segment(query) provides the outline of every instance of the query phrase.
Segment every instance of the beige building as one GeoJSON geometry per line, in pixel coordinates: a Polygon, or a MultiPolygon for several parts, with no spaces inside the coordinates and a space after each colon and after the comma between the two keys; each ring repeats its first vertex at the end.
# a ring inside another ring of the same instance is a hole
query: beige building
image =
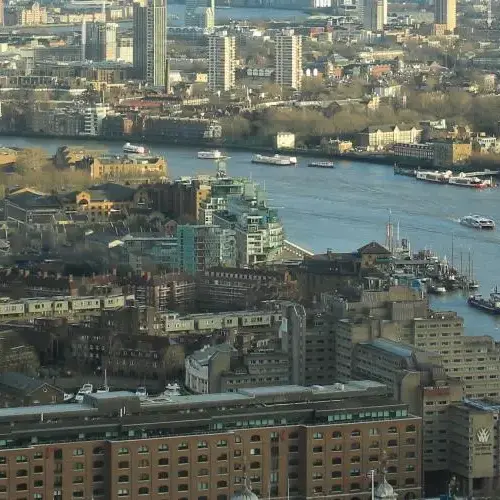
{"type": "Polygon", "coordinates": [[[457,17],[456,8],[457,0],[435,0],[435,24],[446,25],[447,31],[452,32],[456,29],[457,23],[457,17]]]}
{"type": "Polygon", "coordinates": [[[369,127],[359,134],[359,141],[361,146],[374,149],[381,148],[398,143],[416,143],[420,142],[422,134],[422,129],[414,126],[399,125],[387,125],[385,126],[371,126],[369,127]]]}
{"type": "Polygon", "coordinates": [[[225,35],[215,34],[209,37],[209,60],[208,87],[213,92],[221,91],[223,92],[228,91],[234,87],[235,83],[235,37],[225,35]]]}
{"type": "Polygon", "coordinates": [[[17,23],[26,26],[45,24],[47,24],[47,9],[39,4],[38,2],[34,2],[31,7],[22,9],[17,23]]]}
{"type": "Polygon", "coordinates": [[[276,53],[275,60],[276,58],[275,80],[278,85],[285,87],[289,87],[296,90],[300,90],[302,82],[302,39],[300,35],[295,35],[293,30],[284,30],[282,33],[277,35],[275,41],[276,53]]]}
{"type": "Polygon", "coordinates": [[[112,156],[103,156],[94,158],[90,165],[90,175],[92,179],[121,179],[125,178],[142,179],[156,179],[162,177],[167,177],[167,167],[166,162],[163,157],[130,154],[122,157],[112,156]]]}

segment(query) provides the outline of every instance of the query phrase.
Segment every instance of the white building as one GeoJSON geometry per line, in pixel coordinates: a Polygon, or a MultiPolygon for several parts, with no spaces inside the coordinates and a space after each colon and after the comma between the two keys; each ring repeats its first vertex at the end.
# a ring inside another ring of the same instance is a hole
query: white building
{"type": "Polygon", "coordinates": [[[277,35],[275,40],[276,52],[276,61],[275,80],[278,85],[289,87],[298,90],[301,88],[302,78],[302,39],[300,35],[295,35],[293,30],[284,30],[282,33],[277,35]]]}
{"type": "Polygon", "coordinates": [[[104,118],[107,114],[110,109],[109,106],[102,104],[95,104],[94,106],[88,107],[83,110],[84,120],[84,129],[83,134],[90,136],[96,136],[100,135],[101,131],[102,122],[104,118]]]}
{"type": "Polygon", "coordinates": [[[214,92],[219,91],[228,91],[234,87],[235,83],[235,38],[224,34],[215,34],[209,37],[209,57],[208,86],[210,90],[214,92]]]}

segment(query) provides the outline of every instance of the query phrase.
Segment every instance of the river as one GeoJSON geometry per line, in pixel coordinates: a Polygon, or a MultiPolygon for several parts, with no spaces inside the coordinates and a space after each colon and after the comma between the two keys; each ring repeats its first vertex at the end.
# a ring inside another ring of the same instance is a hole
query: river
{"type": "MultiPolygon", "coordinates": [[[[282,168],[250,164],[251,152],[231,151],[227,166],[229,175],[251,177],[267,189],[271,205],[278,208],[289,240],[317,252],[324,252],[328,247],[336,251],[352,251],[373,240],[384,242],[386,224],[391,211],[393,222],[400,222],[400,235],[410,240],[413,249],[429,248],[451,260],[452,238],[454,242],[454,261],[456,267],[460,267],[460,255],[466,265],[470,251],[474,264],[475,277],[481,281],[481,293],[488,294],[500,281],[500,231],[480,232],[460,225],[457,219],[470,213],[477,213],[492,217],[500,223],[500,193],[498,188],[484,191],[424,183],[404,176],[394,176],[390,166],[339,160],[336,170],[306,168],[311,158],[299,159],[299,168],[282,168]]],[[[433,308],[443,310],[454,310],[464,317],[467,333],[473,335],[488,334],[500,341],[500,319],[467,307],[465,296],[454,293],[432,299],[433,308]]],[[[196,158],[197,148],[154,145],[151,151],[166,156],[171,177],[214,172],[213,163],[196,158]]],[[[63,142],[56,139],[32,139],[17,137],[0,137],[0,144],[5,146],[40,147],[47,149],[52,155],[63,142]]],[[[90,142],[89,147],[101,147],[117,153],[121,151],[121,143],[90,142]]]]}

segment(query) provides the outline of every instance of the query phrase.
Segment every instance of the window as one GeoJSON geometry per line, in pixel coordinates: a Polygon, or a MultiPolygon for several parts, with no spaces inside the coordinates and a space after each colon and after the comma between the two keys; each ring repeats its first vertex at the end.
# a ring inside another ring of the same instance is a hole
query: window
{"type": "Polygon", "coordinates": [[[79,471],[84,470],[84,464],[81,462],[75,462],[73,465],[73,470],[75,471],[79,471]]]}
{"type": "Polygon", "coordinates": [[[43,487],[43,480],[35,480],[34,483],[34,487],[43,487]]]}
{"type": "Polygon", "coordinates": [[[397,473],[397,467],[395,466],[389,466],[387,469],[387,473],[391,474],[396,473],[397,473]]]}
{"type": "Polygon", "coordinates": [[[158,461],[158,465],[161,466],[165,466],[169,464],[169,462],[168,458],[160,458],[158,461]]]}
{"type": "Polygon", "coordinates": [[[26,491],[28,488],[26,483],[21,483],[16,486],[16,491],[26,491]]]}
{"type": "Polygon", "coordinates": [[[315,432],[313,435],[313,439],[323,439],[323,433],[319,432],[315,432]]]}
{"type": "Polygon", "coordinates": [[[126,447],[121,447],[120,449],[119,447],[118,454],[121,455],[129,454],[129,449],[126,447]]]}
{"type": "Polygon", "coordinates": [[[16,456],[16,462],[19,463],[24,463],[28,462],[28,458],[26,456],[22,455],[18,456],[16,456]]]}
{"type": "MultiPolygon", "coordinates": [[[[82,490],[75,490],[72,495],[74,499],[75,498],[84,498],[84,491],[82,490]]],[[[118,494],[120,491],[121,490],[118,490],[118,494]]]]}
{"type": "Polygon", "coordinates": [[[204,454],[198,456],[197,461],[199,463],[203,463],[208,462],[208,455],[204,454]]]}
{"type": "Polygon", "coordinates": [[[416,430],[416,429],[415,425],[408,425],[406,428],[406,432],[415,432],[416,430]]]}
{"type": "Polygon", "coordinates": [[[227,453],[224,453],[222,454],[217,457],[217,461],[225,461],[229,458],[228,457],[227,453]]]}
{"type": "Polygon", "coordinates": [[[209,470],[205,468],[203,468],[198,470],[198,474],[196,474],[200,477],[204,476],[208,476],[209,474],[209,470]]]}
{"type": "Polygon", "coordinates": [[[387,444],[388,447],[396,447],[397,445],[397,440],[389,440],[387,444]]]}
{"type": "Polygon", "coordinates": [[[82,476],[75,476],[73,479],[73,484],[83,484],[84,480],[84,477],[82,476]]]}
{"type": "Polygon", "coordinates": [[[331,473],[331,477],[334,478],[341,478],[342,476],[342,471],[334,471],[331,473]]]}
{"type": "Polygon", "coordinates": [[[73,450],[73,456],[83,456],[84,454],[84,450],[82,448],[78,448],[73,450]]]}
{"type": "Polygon", "coordinates": [[[395,427],[389,427],[387,432],[390,433],[397,433],[397,428],[395,427]]]}
{"type": "Polygon", "coordinates": [[[313,447],[313,453],[319,453],[323,452],[323,447],[321,446],[315,446],[317,447],[313,447]]]}
{"type": "Polygon", "coordinates": [[[406,465],[406,470],[407,472],[411,472],[415,471],[415,466],[410,464],[408,465],[406,465]]]}
{"type": "Polygon", "coordinates": [[[342,464],[342,458],[340,457],[335,457],[333,458],[332,459],[332,465],[338,465],[342,464]]]}
{"type": "Polygon", "coordinates": [[[127,489],[119,489],[118,491],[118,495],[119,497],[128,496],[129,494],[129,490],[127,489]]]}
{"type": "Polygon", "coordinates": [[[168,493],[169,489],[167,485],[163,485],[158,488],[158,493],[168,493]]]}
{"type": "Polygon", "coordinates": [[[147,487],[140,487],[138,491],[138,494],[141,495],[148,495],[149,493],[149,488],[147,487]]]}
{"type": "Polygon", "coordinates": [[[413,478],[406,478],[405,483],[407,485],[414,485],[415,483],[415,479],[413,478]]]}
{"type": "Polygon", "coordinates": [[[415,445],[416,441],[414,438],[407,438],[406,440],[406,444],[409,445],[415,445]]]}
{"type": "Polygon", "coordinates": [[[341,452],[342,450],[342,444],[337,444],[332,446],[332,451],[335,452],[341,452]]]}
{"type": "MultiPolygon", "coordinates": [[[[0,456],[0,464],[6,464],[7,462],[7,460],[5,456],[0,456]]],[[[39,457],[34,457],[37,458],[39,457]]],[[[35,455],[37,455],[36,453],[35,455]]]]}
{"type": "Polygon", "coordinates": [[[203,441],[198,441],[197,446],[197,448],[201,449],[206,448],[208,448],[208,444],[207,441],[201,440],[203,441]]]}
{"type": "Polygon", "coordinates": [[[379,459],[378,455],[370,455],[369,458],[369,462],[378,462],[379,460],[379,459]]]}
{"type": "Polygon", "coordinates": [[[93,464],[93,468],[102,468],[104,466],[104,462],[99,460],[100,461],[94,461],[93,464]]]}
{"type": "Polygon", "coordinates": [[[188,442],[185,441],[181,442],[178,446],[178,450],[187,450],[189,447],[188,442]]]}
{"type": "Polygon", "coordinates": [[[56,449],[54,452],[54,459],[61,460],[63,457],[63,453],[62,449],[56,449]]]}
{"type": "Polygon", "coordinates": [[[353,477],[359,477],[361,474],[361,472],[359,468],[354,468],[350,470],[350,476],[353,477]]]}
{"type": "Polygon", "coordinates": [[[259,456],[261,455],[261,451],[260,448],[251,448],[250,451],[250,455],[254,455],[259,456]]]}
{"type": "Polygon", "coordinates": [[[289,447],[289,451],[290,453],[294,453],[299,451],[299,447],[296,445],[290,445],[289,447]]]}
{"type": "Polygon", "coordinates": [[[351,483],[350,487],[350,491],[357,491],[361,489],[359,483],[351,483]]]}
{"type": "Polygon", "coordinates": [[[179,490],[177,491],[188,491],[188,484],[182,483],[184,484],[179,484],[177,489],[179,490]]]}
{"type": "Polygon", "coordinates": [[[143,453],[147,453],[149,452],[149,448],[148,447],[143,445],[144,446],[142,446],[138,449],[138,453],[143,454],[143,453]]]}
{"type": "Polygon", "coordinates": [[[315,459],[314,461],[313,459],[312,465],[315,466],[322,466],[323,464],[323,460],[319,459],[315,459]]]}
{"type": "Polygon", "coordinates": [[[323,474],[319,472],[314,472],[312,476],[312,479],[315,480],[319,480],[323,479],[323,474]]]}
{"type": "Polygon", "coordinates": [[[228,484],[227,485],[227,481],[223,480],[221,480],[217,482],[217,488],[227,488],[228,484]]]}
{"type": "Polygon", "coordinates": [[[129,482],[129,476],[127,475],[122,475],[118,477],[118,482],[120,483],[124,483],[129,482]]]}
{"type": "Polygon", "coordinates": [[[16,471],[16,477],[26,477],[28,474],[27,470],[25,469],[21,469],[16,471]]]}
{"type": "Polygon", "coordinates": [[[140,473],[139,476],[139,481],[148,481],[150,478],[149,474],[147,473],[140,473]]]}
{"type": "Polygon", "coordinates": [[[355,464],[356,464],[361,462],[361,457],[359,456],[352,456],[350,460],[350,463],[355,464]]]}
{"type": "Polygon", "coordinates": [[[260,442],[261,439],[259,435],[252,435],[250,439],[251,442],[260,442]]]}
{"type": "Polygon", "coordinates": [[[360,448],[361,447],[359,442],[352,442],[350,448],[352,450],[359,450],[360,448]]]}
{"type": "Polygon", "coordinates": [[[161,444],[160,446],[159,444],[158,451],[161,452],[168,452],[169,448],[167,444],[161,444]]]}
{"type": "Polygon", "coordinates": [[[101,447],[97,447],[93,449],[93,454],[96,455],[100,455],[104,454],[104,449],[101,447]]]}
{"type": "Polygon", "coordinates": [[[203,491],[204,491],[208,490],[209,486],[210,485],[206,482],[201,482],[199,483],[198,484],[198,490],[203,491]]]}
{"type": "Polygon", "coordinates": [[[104,480],[104,476],[102,475],[94,475],[93,478],[93,482],[95,483],[99,482],[103,482],[104,480]]]}
{"type": "Polygon", "coordinates": [[[332,438],[335,439],[341,439],[342,437],[342,433],[339,431],[334,431],[332,434],[332,438]]]}
{"type": "Polygon", "coordinates": [[[291,432],[288,437],[290,439],[298,439],[298,432],[291,432]]]}
{"type": "Polygon", "coordinates": [[[41,500],[43,499],[43,495],[40,493],[34,493],[33,498],[35,500],[41,500]]]}
{"type": "Polygon", "coordinates": [[[361,434],[360,430],[356,430],[358,429],[351,431],[351,437],[357,437],[361,436],[361,434]]]}
{"type": "Polygon", "coordinates": [[[219,440],[217,443],[217,447],[227,447],[227,440],[219,440]]]}
{"type": "Polygon", "coordinates": [[[250,465],[250,469],[259,469],[261,466],[262,465],[258,462],[251,462],[250,465]]]}
{"type": "Polygon", "coordinates": [[[127,461],[122,461],[118,463],[118,468],[121,469],[125,469],[129,468],[129,462],[127,461]]]}
{"type": "Polygon", "coordinates": [[[138,467],[144,468],[142,467],[149,467],[150,463],[149,460],[145,459],[139,460],[138,467]]]}
{"type": "Polygon", "coordinates": [[[178,459],[178,464],[185,464],[189,463],[189,458],[186,456],[180,456],[178,459]]]}
{"type": "Polygon", "coordinates": [[[178,477],[180,478],[184,478],[189,476],[189,474],[187,470],[179,470],[177,474],[178,477]]]}

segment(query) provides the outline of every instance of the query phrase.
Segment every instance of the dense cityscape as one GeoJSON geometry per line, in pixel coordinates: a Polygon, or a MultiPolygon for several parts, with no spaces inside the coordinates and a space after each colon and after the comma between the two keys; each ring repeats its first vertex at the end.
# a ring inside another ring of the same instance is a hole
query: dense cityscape
{"type": "Polygon", "coordinates": [[[191,0],[167,6],[166,0],[7,1],[0,9],[0,500],[144,499],[193,500],[338,500],[495,499],[500,493],[500,307],[497,223],[500,219],[497,188],[500,175],[499,3],[495,1],[422,0],[398,3],[381,0],[191,0]]]}

